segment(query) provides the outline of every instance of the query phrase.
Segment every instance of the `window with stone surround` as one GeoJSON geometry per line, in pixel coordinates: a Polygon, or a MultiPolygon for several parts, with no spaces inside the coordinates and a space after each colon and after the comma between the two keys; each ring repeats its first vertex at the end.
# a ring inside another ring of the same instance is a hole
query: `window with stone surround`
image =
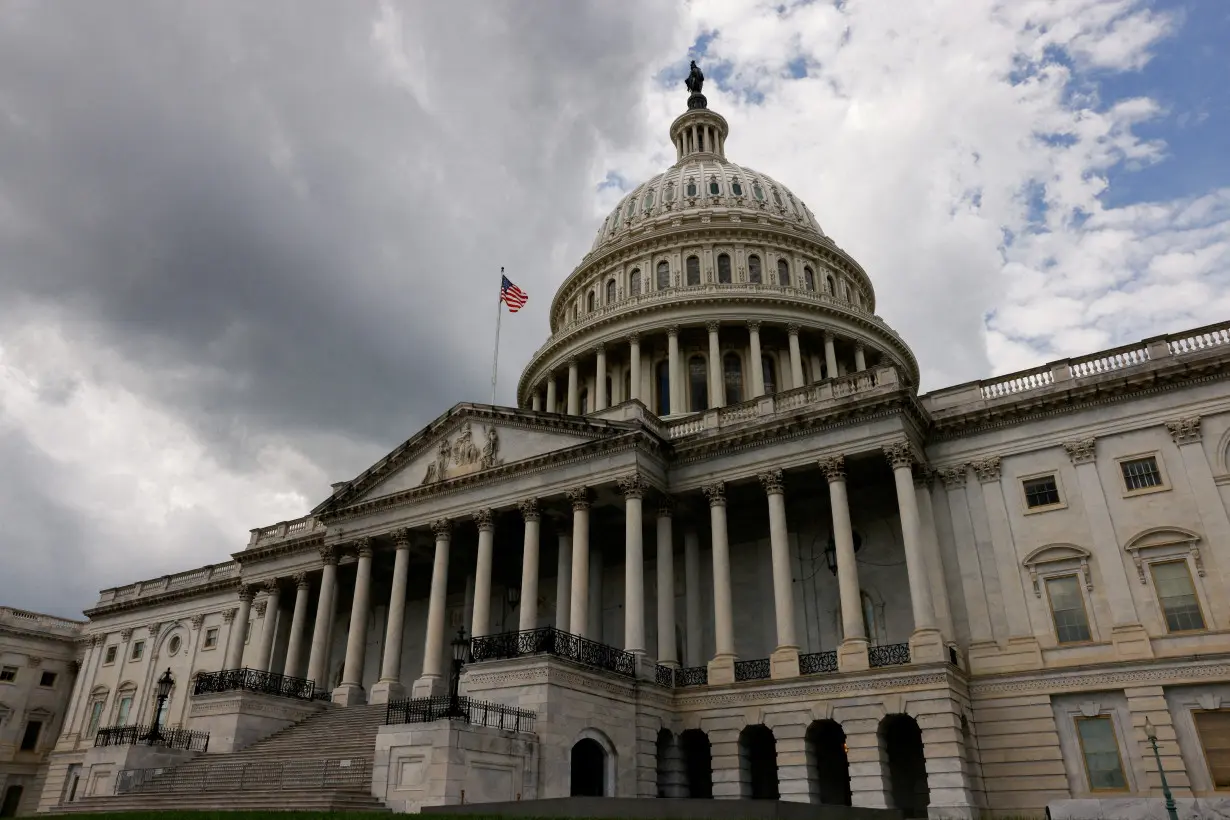
{"type": "Polygon", "coordinates": [[[96,692],[91,696],[90,715],[86,733],[87,737],[92,737],[97,734],[106,699],[106,691],[104,690],[100,693],[96,692]]]}
{"type": "Polygon", "coordinates": [[[690,398],[690,409],[694,412],[701,412],[708,409],[708,402],[707,367],[704,357],[697,354],[689,358],[688,367],[688,379],[690,398]]]}
{"type": "Polygon", "coordinates": [[[1113,721],[1109,716],[1100,715],[1095,717],[1080,717],[1075,720],[1088,785],[1091,791],[1126,791],[1128,787],[1113,721]]]}
{"type": "Polygon", "coordinates": [[[638,296],[641,292],[641,270],[638,268],[632,270],[630,277],[629,296],[638,296]]]}
{"type": "Polygon", "coordinates": [[[616,282],[613,278],[608,280],[606,284],[605,303],[610,305],[616,301],[617,289],[616,282]]]}
{"type": "Polygon", "coordinates": [[[1188,566],[1185,560],[1154,562],[1150,567],[1158,600],[1163,612],[1166,623],[1167,631],[1171,633],[1197,631],[1205,629],[1205,623],[1188,566]]]}
{"type": "Polygon", "coordinates": [[[731,262],[730,257],[726,252],[718,255],[718,282],[722,284],[730,284],[732,281],[731,262]]]}
{"type": "Polygon", "coordinates": [[[698,256],[689,256],[686,260],[685,268],[686,278],[686,285],[692,286],[701,284],[700,268],[698,256]]]}
{"type": "Polygon", "coordinates": [[[806,290],[810,292],[815,291],[815,276],[814,272],[810,266],[804,266],[804,285],[806,290]]]}
{"type": "Polygon", "coordinates": [[[733,351],[725,354],[723,361],[724,392],[726,404],[736,404],[743,401],[743,381],[742,364],[740,356],[733,351]]]}
{"type": "Polygon", "coordinates": [[[1023,477],[1021,483],[1025,505],[1027,513],[1058,508],[1064,506],[1057,475],[1053,473],[1023,477]]]}
{"type": "Polygon", "coordinates": [[[1146,494],[1169,489],[1161,468],[1161,462],[1156,454],[1123,457],[1117,460],[1122,475],[1124,494],[1130,496],[1146,494]]]}
{"type": "Polygon", "coordinates": [[[104,665],[112,664],[115,662],[118,650],[117,646],[114,645],[107,647],[104,659],[104,665]]]}
{"type": "Polygon", "coordinates": [[[1045,582],[1057,639],[1060,644],[1087,642],[1091,640],[1091,632],[1083,595],[1080,588],[1080,579],[1076,574],[1048,578],[1045,582]]]}
{"type": "Polygon", "coordinates": [[[748,257],[748,282],[752,284],[763,284],[763,277],[760,256],[753,254],[748,257]]]}
{"type": "Polygon", "coordinates": [[[31,752],[36,751],[39,738],[40,738],[43,725],[42,721],[36,720],[29,720],[26,724],[20,745],[19,750],[31,752]]]}
{"type": "Polygon", "coordinates": [[[670,285],[669,263],[665,261],[660,261],[657,266],[656,273],[656,288],[659,290],[669,289],[670,285]]]}
{"type": "Polygon", "coordinates": [[[131,646],[130,660],[137,661],[143,657],[144,641],[135,641],[131,646]]]}
{"type": "Polygon", "coordinates": [[[657,415],[666,417],[670,412],[670,383],[669,364],[668,360],[661,360],[656,367],[656,397],[657,415]]]}
{"type": "Polygon", "coordinates": [[[219,631],[217,627],[211,627],[206,630],[203,645],[203,649],[208,650],[213,649],[217,646],[219,631]]]}
{"type": "Polygon", "coordinates": [[[52,688],[54,687],[58,676],[57,673],[49,671],[44,671],[41,673],[39,687],[52,688]]]}
{"type": "Polygon", "coordinates": [[[18,667],[14,666],[4,666],[0,668],[0,683],[13,683],[16,679],[18,671],[18,667]]]}
{"type": "Polygon", "coordinates": [[[762,363],[765,392],[765,395],[774,395],[777,391],[777,382],[775,362],[773,356],[766,354],[762,354],[762,363]]]}
{"type": "Polygon", "coordinates": [[[1230,709],[1192,711],[1192,717],[1210,778],[1215,789],[1230,789],[1230,709]]]}
{"type": "Polygon", "coordinates": [[[778,285],[787,286],[791,285],[790,276],[790,270],[789,263],[784,259],[778,257],[777,264],[778,285]]]}

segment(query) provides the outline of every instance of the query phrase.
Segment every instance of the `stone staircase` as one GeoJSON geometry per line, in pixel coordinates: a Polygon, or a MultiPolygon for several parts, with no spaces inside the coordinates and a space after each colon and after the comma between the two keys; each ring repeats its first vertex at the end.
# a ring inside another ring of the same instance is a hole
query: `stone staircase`
{"type": "Polygon", "coordinates": [[[386,706],[331,707],[232,754],[202,755],[173,768],[138,773],[132,789],[121,794],[85,798],[56,807],[56,813],[192,810],[367,811],[390,811],[382,802],[370,794],[372,766],[377,728],[385,723],[386,706]]]}

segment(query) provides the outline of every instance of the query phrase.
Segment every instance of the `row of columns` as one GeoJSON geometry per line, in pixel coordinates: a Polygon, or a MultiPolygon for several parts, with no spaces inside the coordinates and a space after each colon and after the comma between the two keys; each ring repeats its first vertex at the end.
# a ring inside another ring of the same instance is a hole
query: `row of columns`
{"type": "MultiPolygon", "coordinates": [[[[679,325],[670,325],[666,329],[668,343],[669,411],[671,415],[687,412],[679,339],[679,325]]],[[[717,408],[726,404],[720,344],[720,322],[712,321],[706,324],[708,335],[708,378],[709,408],[717,408]]],[[[746,322],[749,334],[753,399],[766,394],[760,338],[760,320],[746,322]]],[[[592,411],[606,410],[611,397],[607,395],[607,345],[603,343],[595,346],[595,397],[592,411]]],[[[626,339],[630,368],[630,399],[644,400],[641,394],[641,359],[639,334],[630,334],[626,339]]],[[[566,413],[572,415],[580,414],[580,363],[575,357],[567,360],[567,390],[565,398],[566,413]]],[[[792,385],[804,385],[803,363],[798,324],[787,324],[792,385]]],[[[549,372],[546,377],[545,406],[542,391],[536,387],[531,396],[531,409],[535,411],[558,412],[558,398],[554,372],[549,372]]],[[[831,375],[838,372],[834,334],[824,332],[824,372],[831,375]]],[[[856,373],[867,369],[865,351],[862,343],[856,343],[854,353],[856,373]]],[[[812,373],[818,375],[820,368],[819,356],[813,356],[812,373]]]]}

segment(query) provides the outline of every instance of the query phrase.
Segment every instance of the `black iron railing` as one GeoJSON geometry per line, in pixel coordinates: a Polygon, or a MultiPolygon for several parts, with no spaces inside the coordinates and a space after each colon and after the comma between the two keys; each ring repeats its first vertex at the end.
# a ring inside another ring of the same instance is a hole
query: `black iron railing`
{"type": "Polygon", "coordinates": [[[869,659],[870,667],[874,668],[910,664],[910,655],[908,642],[869,647],[869,659]]]}
{"type": "Polygon", "coordinates": [[[94,747],[146,745],[200,752],[206,752],[208,748],[209,732],[159,726],[156,731],[150,726],[128,725],[99,728],[94,741],[94,747]]]}
{"type": "Polygon", "coordinates": [[[800,665],[800,673],[804,675],[830,673],[838,671],[837,651],[830,651],[802,654],[799,659],[800,665]]]}
{"type": "Polygon", "coordinates": [[[285,676],[248,668],[241,668],[201,674],[196,677],[193,691],[195,695],[241,690],[304,700],[314,700],[314,682],[310,680],[285,676]]]}
{"type": "Polygon", "coordinates": [[[770,679],[771,675],[770,659],[765,658],[756,660],[735,661],[734,670],[735,681],[749,681],[770,679]]]}
{"type": "Polygon", "coordinates": [[[442,719],[457,720],[473,725],[496,728],[508,731],[532,733],[535,727],[536,712],[502,704],[477,700],[466,697],[436,696],[406,699],[388,702],[386,710],[386,725],[413,723],[425,723],[442,719]]]}
{"type": "Polygon", "coordinates": [[[629,677],[635,677],[635,658],[631,653],[550,627],[505,633],[473,638],[471,642],[471,654],[473,662],[545,654],[570,660],[583,665],[629,677]]]}
{"type": "Polygon", "coordinates": [[[655,680],[658,685],[672,689],[675,685],[675,668],[658,664],[657,663],[655,671],[655,680]]]}
{"type": "Polygon", "coordinates": [[[701,666],[697,667],[689,667],[676,670],[675,677],[675,686],[680,687],[703,686],[708,684],[707,671],[707,666],[701,666]]]}
{"type": "Polygon", "coordinates": [[[131,769],[119,772],[115,782],[115,794],[144,793],[180,793],[283,789],[290,790],[315,788],[368,790],[371,782],[371,761],[361,758],[324,759],[285,761],[222,762],[198,765],[194,763],[174,768],[131,769]]]}

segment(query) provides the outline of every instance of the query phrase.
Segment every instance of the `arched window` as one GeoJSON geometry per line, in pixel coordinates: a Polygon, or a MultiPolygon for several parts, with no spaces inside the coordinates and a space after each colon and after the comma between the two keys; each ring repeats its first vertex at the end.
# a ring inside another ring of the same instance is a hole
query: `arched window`
{"type": "Polygon", "coordinates": [[[703,411],[708,409],[706,361],[702,356],[696,355],[689,358],[688,368],[690,403],[691,410],[695,412],[703,411]]]}
{"type": "Polygon", "coordinates": [[[815,291],[815,275],[813,270],[808,266],[804,266],[804,286],[807,291],[815,291]]]}
{"type": "Polygon", "coordinates": [[[700,276],[699,259],[695,256],[689,256],[686,261],[686,283],[688,286],[701,284],[700,276]]]}
{"type": "Polygon", "coordinates": [[[656,382],[657,394],[656,401],[657,411],[658,416],[667,416],[670,412],[670,389],[669,364],[666,359],[658,363],[656,367],[656,382]]]}
{"type": "Polygon", "coordinates": [[[761,261],[758,255],[752,255],[748,257],[748,281],[752,284],[762,284],[763,280],[761,261]]]}
{"type": "Polygon", "coordinates": [[[631,220],[635,213],[635,208],[636,204],[634,198],[629,198],[626,205],[625,216],[627,220],[631,220]]]}
{"type": "Polygon", "coordinates": [[[663,290],[670,287],[670,275],[668,262],[664,260],[658,263],[657,267],[656,282],[656,289],[663,290]]]}
{"type": "Polygon", "coordinates": [[[777,384],[775,364],[773,357],[769,355],[762,355],[762,362],[765,390],[765,395],[774,395],[777,391],[777,384]]]}
{"type": "Polygon", "coordinates": [[[718,256],[717,264],[718,272],[718,282],[724,284],[729,284],[732,282],[731,261],[728,254],[723,253],[718,256]]]}
{"type": "Polygon", "coordinates": [[[592,290],[587,294],[587,298],[586,302],[587,306],[587,311],[591,312],[595,310],[596,298],[595,294],[592,290]]]}
{"type": "Polygon", "coordinates": [[[836,295],[836,287],[834,277],[831,275],[826,275],[826,286],[827,292],[831,295],[836,295]]]}
{"type": "Polygon", "coordinates": [[[777,261],[777,265],[778,285],[787,286],[791,285],[790,278],[789,264],[783,259],[779,258],[777,261]]]}
{"type": "Polygon", "coordinates": [[[605,304],[611,304],[615,302],[617,293],[616,282],[613,278],[607,281],[606,290],[606,297],[605,304]]]}
{"type": "Polygon", "coordinates": [[[641,273],[639,268],[633,270],[630,275],[630,279],[629,296],[638,296],[641,292],[641,273]]]}
{"type": "Polygon", "coordinates": [[[743,401],[743,377],[740,357],[735,352],[728,352],[723,359],[723,371],[725,400],[725,404],[735,404],[743,401]]]}

